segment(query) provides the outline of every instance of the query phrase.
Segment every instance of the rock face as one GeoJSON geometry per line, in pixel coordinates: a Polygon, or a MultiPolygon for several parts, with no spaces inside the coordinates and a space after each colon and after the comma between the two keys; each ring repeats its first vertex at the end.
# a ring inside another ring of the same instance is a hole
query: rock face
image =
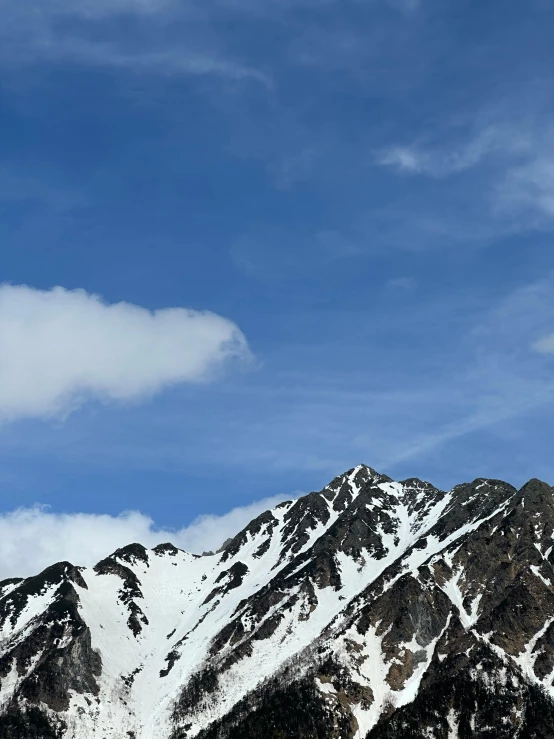
{"type": "Polygon", "coordinates": [[[214,555],[194,556],[165,543],[149,551],[137,543],[120,549],[90,570],[60,562],[33,578],[0,582],[0,739],[390,739],[402,737],[469,738],[554,738],[554,489],[535,479],[518,491],[502,481],[480,479],[445,492],[415,478],[398,483],[362,464],[333,480],[326,488],[261,514],[214,555]]]}

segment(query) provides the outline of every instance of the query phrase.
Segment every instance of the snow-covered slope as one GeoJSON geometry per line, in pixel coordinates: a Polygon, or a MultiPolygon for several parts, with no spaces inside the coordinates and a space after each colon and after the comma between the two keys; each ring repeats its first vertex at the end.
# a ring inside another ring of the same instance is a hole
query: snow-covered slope
{"type": "Polygon", "coordinates": [[[119,550],[90,570],[60,562],[34,578],[0,583],[0,737],[95,739],[256,739],[430,736],[554,736],[554,499],[552,487],[533,480],[520,491],[500,481],[478,480],[445,493],[417,479],[397,483],[362,464],[335,479],[320,492],[280,505],[255,519],[216,555],[194,556],[165,543],[149,551],[137,543],[119,550]]]}

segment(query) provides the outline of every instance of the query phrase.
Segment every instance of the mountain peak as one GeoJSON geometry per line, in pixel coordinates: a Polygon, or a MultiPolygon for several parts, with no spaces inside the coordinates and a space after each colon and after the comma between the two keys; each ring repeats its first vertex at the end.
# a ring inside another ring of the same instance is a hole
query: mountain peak
{"type": "Polygon", "coordinates": [[[259,515],[212,557],[192,556],[166,542],[150,550],[137,543],[122,547],[90,569],[59,562],[36,577],[0,583],[0,739],[31,737],[54,739],[251,739],[389,739],[400,736],[456,736],[454,727],[475,727],[474,735],[486,737],[494,707],[496,737],[554,736],[554,504],[552,487],[534,479],[518,491],[502,481],[479,478],[445,492],[415,477],[398,482],[361,464],[336,477],[322,490],[282,504],[259,515]]]}
{"type": "Polygon", "coordinates": [[[552,487],[547,483],[537,478],[532,478],[520,488],[519,493],[527,497],[530,496],[539,496],[552,495],[552,487]]]}

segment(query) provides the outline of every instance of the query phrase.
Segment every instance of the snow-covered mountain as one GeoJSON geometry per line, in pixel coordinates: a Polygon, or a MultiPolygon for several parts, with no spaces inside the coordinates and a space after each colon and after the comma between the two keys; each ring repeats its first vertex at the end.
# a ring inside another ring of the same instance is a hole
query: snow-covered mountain
{"type": "Polygon", "coordinates": [[[119,550],[89,570],[62,561],[33,578],[0,582],[0,738],[19,739],[375,739],[398,737],[554,738],[554,489],[535,479],[519,490],[501,481],[480,479],[445,492],[415,478],[398,483],[362,464],[335,479],[322,491],[282,504],[258,517],[215,555],[194,556],[165,543],[149,551],[137,543],[119,550]]]}

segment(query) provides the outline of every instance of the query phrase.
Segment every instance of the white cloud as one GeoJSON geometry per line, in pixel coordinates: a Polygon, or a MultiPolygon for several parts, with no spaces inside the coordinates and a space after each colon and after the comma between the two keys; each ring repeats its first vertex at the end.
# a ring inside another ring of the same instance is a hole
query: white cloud
{"type": "Polygon", "coordinates": [[[485,159],[494,154],[511,155],[519,155],[529,150],[531,140],[525,131],[519,131],[506,126],[488,125],[472,134],[464,141],[456,145],[432,144],[428,146],[412,145],[387,147],[376,153],[375,162],[382,166],[387,166],[405,174],[423,174],[434,177],[443,177],[465,171],[478,165],[485,159]]]}
{"type": "MultiPolygon", "coordinates": [[[[256,501],[246,506],[236,507],[227,513],[220,516],[208,514],[197,517],[189,526],[182,529],[170,539],[179,546],[187,551],[198,553],[208,550],[217,550],[225,540],[232,537],[258,515],[285,500],[291,500],[298,497],[298,493],[291,495],[277,495],[256,501]]],[[[159,539],[159,534],[155,536],[159,539]]]]}
{"type": "Polygon", "coordinates": [[[59,287],[44,291],[25,286],[4,285],[0,285],[0,420],[12,420],[25,417],[46,417],[66,414],[90,398],[124,401],[141,399],[171,385],[208,379],[227,360],[249,358],[246,339],[234,323],[216,314],[181,308],[167,308],[151,312],[145,308],[127,303],[107,304],[98,297],[81,290],[69,290],[59,287]]]}
{"type": "Polygon", "coordinates": [[[24,577],[36,574],[55,562],[67,560],[76,565],[91,566],[120,547],[137,542],[149,547],[168,541],[181,548],[194,553],[218,549],[225,540],[235,535],[256,516],[290,497],[274,496],[232,510],[222,515],[203,515],[194,520],[190,525],[179,530],[158,529],[151,518],[137,511],[126,512],[117,516],[77,513],[69,514],[53,513],[42,507],[23,508],[0,515],[0,580],[10,577],[24,577]]]}

